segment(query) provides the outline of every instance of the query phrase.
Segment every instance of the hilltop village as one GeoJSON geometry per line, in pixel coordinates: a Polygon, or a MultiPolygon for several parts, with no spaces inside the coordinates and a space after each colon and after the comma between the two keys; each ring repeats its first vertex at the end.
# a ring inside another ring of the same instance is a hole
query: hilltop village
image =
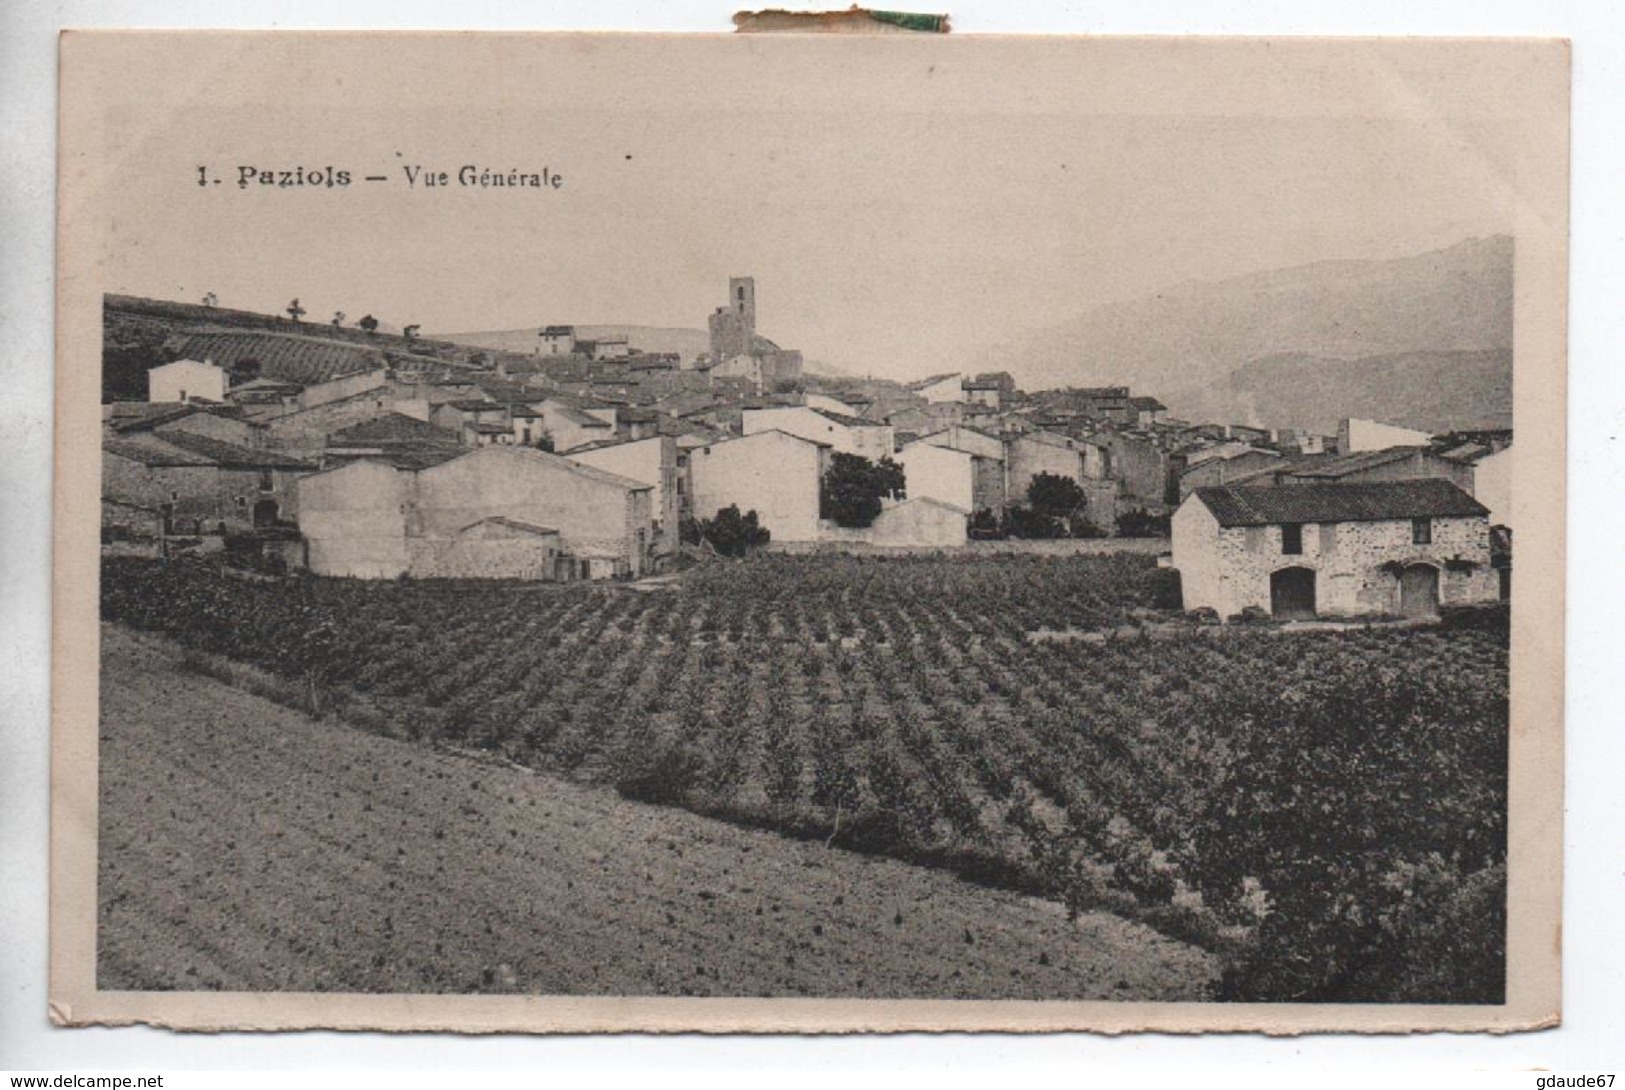
{"type": "Polygon", "coordinates": [[[570,324],[540,325],[528,354],[380,332],[376,320],[305,322],[296,300],[285,317],[109,296],[105,366],[145,374],[107,395],[103,417],[102,548],[111,555],[223,554],[244,569],[358,578],[635,579],[674,570],[682,556],[763,546],[779,550],[972,549],[1023,539],[1165,538],[1184,583],[1184,606],[1231,617],[1255,608],[1288,619],[1326,614],[1414,613],[1505,596],[1510,581],[1510,430],[1429,433],[1349,418],[1335,436],[1175,418],[1155,396],[1123,386],[1022,391],[1009,373],[944,373],[909,383],[822,375],[757,331],[756,283],[739,276],[708,321],[708,352],[641,351],[625,337],[586,337],[570,324]]]}

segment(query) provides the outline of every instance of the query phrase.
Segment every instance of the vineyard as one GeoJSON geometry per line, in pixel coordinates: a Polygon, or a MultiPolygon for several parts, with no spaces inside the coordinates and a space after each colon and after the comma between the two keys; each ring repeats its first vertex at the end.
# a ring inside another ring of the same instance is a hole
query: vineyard
{"type": "Polygon", "coordinates": [[[959,873],[1083,908],[1108,908],[1225,954],[1228,966],[1215,999],[1498,1002],[1502,999],[1504,895],[1507,709],[1506,634],[1493,628],[1366,629],[1298,634],[1180,624],[1167,612],[1169,575],[1144,556],[1072,557],[765,557],[698,568],[658,588],[230,580],[205,564],[109,559],[103,568],[103,617],[298,680],[313,701],[380,732],[434,744],[494,751],[520,764],[617,789],[626,796],[959,873]],[[1033,632],[1087,633],[1089,638],[1029,640],[1033,632]]]}

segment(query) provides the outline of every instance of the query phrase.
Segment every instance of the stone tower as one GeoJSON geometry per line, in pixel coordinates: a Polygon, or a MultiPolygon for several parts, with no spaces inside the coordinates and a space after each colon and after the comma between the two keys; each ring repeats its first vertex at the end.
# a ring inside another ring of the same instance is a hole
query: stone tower
{"type": "Polygon", "coordinates": [[[731,277],[729,283],[729,291],[730,307],[738,317],[743,331],[748,339],[756,330],[756,311],[754,281],[753,277],[731,277]]]}
{"type": "Polygon", "coordinates": [[[752,354],[754,350],[756,313],[755,308],[754,281],[752,277],[734,277],[729,280],[728,306],[718,308],[709,321],[712,361],[715,366],[735,357],[752,354]]]}

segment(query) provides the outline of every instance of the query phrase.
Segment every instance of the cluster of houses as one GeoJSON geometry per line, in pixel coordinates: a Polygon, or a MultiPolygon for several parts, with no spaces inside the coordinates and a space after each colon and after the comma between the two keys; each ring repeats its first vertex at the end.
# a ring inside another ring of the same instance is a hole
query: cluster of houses
{"type": "Polygon", "coordinates": [[[476,577],[564,580],[638,577],[667,567],[680,550],[679,526],[732,506],[755,513],[775,543],[843,543],[950,548],[966,545],[976,527],[995,526],[1041,473],[1073,480],[1085,499],[1078,517],[1108,535],[1129,515],[1168,520],[1187,605],[1230,616],[1254,607],[1285,617],[1332,613],[1413,612],[1502,594],[1508,577],[1510,430],[1432,435],[1368,421],[1346,420],[1335,436],[1173,420],[1158,400],[1119,386],[1021,393],[1008,373],[936,375],[913,383],[805,380],[799,359],[756,334],[754,282],[730,280],[730,305],[711,316],[712,351],[687,364],[673,354],[644,354],[615,339],[581,342],[570,325],[541,327],[531,365],[405,368],[364,344],[270,331],[225,329],[185,333],[170,348],[180,357],[149,372],[149,401],[104,405],[103,540],[110,553],[223,548],[229,539],[256,538],[285,561],[323,575],[369,578],[476,577]],[[821,516],[820,487],[838,453],[898,463],[907,485],[865,529],[844,528],[821,516]]]}

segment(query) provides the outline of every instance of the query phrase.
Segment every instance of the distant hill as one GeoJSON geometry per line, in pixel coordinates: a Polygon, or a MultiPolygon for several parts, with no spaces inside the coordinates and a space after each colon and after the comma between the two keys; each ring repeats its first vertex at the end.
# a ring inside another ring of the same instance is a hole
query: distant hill
{"type": "MultiPolygon", "coordinates": [[[[1505,235],[1468,240],[1447,248],[1392,260],[1333,260],[1217,281],[1183,283],[1144,299],[1094,306],[1069,323],[1010,339],[980,356],[980,366],[1010,369],[1026,389],[1068,385],[1124,384],[1162,398],[1176,415],[1216,416],[1239,421],[1250,416],[1248,394],[1277,394],[1251,386],[1265,376],[1312,386],[1322,365],[1341,377],[1324,377],[1323,396],[1356,398],[1379,393],[1358,361],[1387,360],[1387,379],[1408,358],[1453,383],[1466,380],[1484,360],[1469,361],[1472,353],[1511,352],[1513,304],[1513,240],[1505,235]],[[1237,373],[1257,360],[1262,366],[1248,378],[1237,373]],[[1463,364],[1466,370],[1453,371],[1449,359],[1463,364]]],[[[1354,412],[1353,404],[1319,403],[1305,396],[1297,399],[1299,407],[1341,416],[1354,412]]],[[[1510,414],[1510,396],[1504,404],[1472,406],[1472,410],[1510,414]]],[[[1292,398],[1284,395],[1271,411],[1288,411],[1292,398]]],[[[1405,389],[1427,391],[1421,381],[1404,380],[1405,389]]]]}
{"type": "Polygon", "coordinates": [[[1268,427],[1299,427],[1333,435],[1341,418],[1353,416],[1434,432],[1512,427],[1512,350],[1501,348],[1478,351],[1416,352],[1341,360],[1303,354],[1278,355],[1249,362],[1222,383],[1171,392],[1162,399],[1178,408],[1178,414],[1190,419],[1226,421],[1268,427]]]}

